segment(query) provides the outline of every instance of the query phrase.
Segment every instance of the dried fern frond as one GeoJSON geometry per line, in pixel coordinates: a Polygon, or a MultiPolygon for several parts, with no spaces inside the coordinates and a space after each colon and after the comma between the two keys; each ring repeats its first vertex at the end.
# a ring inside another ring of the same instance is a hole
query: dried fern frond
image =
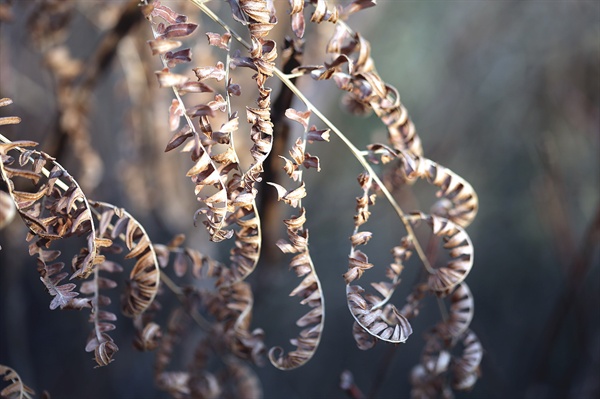
{"type": "Polygon", "coordinates": [[[407,179],[413,180],[417,178],[425,179],[432,184],[441,189],[435,195],[449,201],[449,205],[440,200],[438,205],[434,207],[437,215],[448,219],[464,228],[468,227],[475,217],[478,210],[478,198],[472,186],[461,177],[450,170],[428,159],[404,151],[400,151],[403,164],[403,172],[407,179]]]}
{"type": "Polygon", "coordinates": [[[227,387],[232,392],[232,396],[241,399],[251,399],[263,397],[263,391],[262,386],[258,377],[252,368],[238,359],[230,356],[223,359],[226,366],[226,372],[222,378],[221,376],[221,385],[227,387]]]}
{"type": "Polygon", "coordinates": [[[114,288],[118,285],[115,281],[100,275],[100,271],[111,273],[118,273],[123,271],[120,265],[113,262],[105,261],[98,266],[94,273],[93,279],[83,283],[80,289],[81,293],[91,295],[90,301],[92,309],[89,320],[94,326],[88,338],[87,343],[85,348],[86,352],[94,352],[94,356],[98,367],[105,366],[113,361],[113,356],[119,349],[115,342],[108,333],[117,327],[112,323],[118,319],[114,313],[104,310],[100,308],[110,305],[111,301],[109,297],[100,293],[101,290],[114,288]]]}
{"type": "Polygon", "coordinates": [[[158,290],[160,279],[159,263],[152,242],[142,225],[125,210],[105,202],[92,201],[96,216],[99,220],[100,224],[98,233],[99,237],[113,241],[121,239],[129,252],[125,255],[125,259],[134,259],[135,263],[129,275],[130,279],[122,305],[122,313],[129,317],[136,317],[145,311],[150,305],[154,299],[158,290]]]}
{"type": "MultiPolygon", "coordinates": [[[[224,226],[227,209],[227,192],[224,180],[228,170],[221,167],[212,159],[213,153],[212,129],[208,117],[223,107],[224,101],[219,94],[211,105],[203,103],[186,108],[182,98],[183,93],[192,91],[209,92],[216,91],[204,82],[192,86],[186,76],[170,72],[170,68],[176,65],[172,62],[176,57],[172,51],[182,45],[181,39],[188,37],[196,30],[197,24],[187,23],[187,16],[178,14],[158,1],[144,7],[143,11],[147,19],[151,22],[154,40],[148,41],[153,53],[160,56],[165,68],[156,73],[160,87],[171,87],[176,96],[170,109],[170,127],[176,132],[167,145],[166,152],[184,145],[183,149],[189,152],[194,165],[185,173],[195,184],[195,194],[206,206],[196,212],[195,218],[202,213],[206,216],[205,222],[212,241],[220,241],[233,236],[233,230],[225,231],[224,226]],[[198,195],[207,187],[213,187],[217,192],[207,196],[198,195]],[[190,118],[199,116],[201,132],[197,131],[190,118]],[[178,130],[180,117],[184,117],[187,123],[184,127],[178,130]],[[161,18],[164,22],[156,23],[155,18],[161,18]]],[[[177,52],[185,51],[185,57],[178,57],[178,64],[191,62],[191,52],[187,49],[177,52]]],[[[206,74],[199,81],[213,76],[206,74]]]]}
{"type": "MultiPolygon", "coordinates": [[[[316,351],[321,339],[325,314],[322,287],[308,249],[308,231],[304,226],[306,219],[305,209],[301,208],[299,215],[284,220],[289,241],[280,240],[275,243],[283,253],[295,254],[290,263],[290,267],[302,281],[289,295],[301,297],[301,303],[313,308],[295,323],[303,329],[298,337],[289,341],[298,348],[285,354],[281,347],[274,347],[269,350],[269,359],[274,366],[283,370],[293,369],[301,366],[310,360],[316,351]]],[[[301,124],[304,129],[304,137],[297,139],[289,153],[292,159],[281,157],[285,162],[284,170],[293,181],[300,181],[300,187],[289,191],[277,184],[269,182],[278,191],[278,199],[292,207],[301,207],[301,200],[306,196],[305,188],[300,167],[320,169],[318,158],[312,156],[306,152],[310,111],[302,112],[289,108],[284,115],[290,119],[301,124]]]]}
{"type": "Polygon", "coordinates": [[[287,228],[289,242],[281,240],[276,243],[283,252],[296,254],[290,262],[290,267],[302,281],[289,295],[301,297],[301,304],[307,305],[313,309],[297,320],[296,324],[303,329],[297,337],[289,341],[298,348],[284,355],[282,347],[274,347],[269,350],[269,359],[274,366],[283,370],[293,369],[301,366],[311,359],[316,351],[321,338],[324,320],[324,304],[322,288],[308,250],[308,232],[303,226],[306,219],[303,207],[300,214],[284,221],[287,228]]]}
{"type": "MultiPolygon", "coordinates": [[[[38,144],[30,141],[11,142],[1,136],[3,143],[0,143],[0,175],[7,184],[9,193],[14,202],[21,217],[30,230],[29,240],[36,239],[33,243],[40,248],[48,246],[52,241],[73,236],[87,235],[87,245],[72,260],[73,273],[70,278],[85,278],[91,274],[96,264],[103,262],[103,256],[98,253],[95,230],[88,201],[78,184],[63,167],[47,154],[31,149],[38,144]],[[15,183],[20,180],[20,183],[33,185],[34,192],[16,190],[15,183]],[[51,170],[46,169],[46,165],[51,165],[51,170]]],[[[7,105],[13,102],[8,99],[1,99],[0,105],[7,105]]],[[[8,123],[19,123],[18,119],[7,118],[8,123]]],[[[31,256],[38,252],[30,247],[31,256]]],[[[51,280],[45,280],[46,284],[54,285],[51,280]]]]}
{"type": "Polygon", "coordinates": [[[356,280],[360,279],[365,271],[373,267],[365,253],[357,249],[357,245],[364,245],[371,237],[371,232],[358,232],[359,227],[366,223],[370,216],[369,207],[375,203],[375,194],[369,194],[373,184],[371,177],[368,173],[363,173],[357,177],[364,194],[356,199],[357,204],[354,219],[355,229],[353,234],[350,238],[352,245],[349,261],[348,271],[344,275],[346,286],[347,305],[355,320],[353,328],[353,335],[360,349],[369,349],[374,345],[374,341],[366,336],[365,333],[384,341],[395,343],[405,342],[412,333],[412,328],[407,318],[397,310],[395,305],[387,304],[399,282],[399,277],[403,268],[402,261],[411,254],[404,248],[396,249],[396,262],[389,266],[388,272],[391,282],[382,282],[372,285],[384,298],[374,295],[362,295],[365,291],[360,285],[351,285],[356,280]]]}
{"type": "MultiPolygon", "coordinates": [[[[202,66],[193,69],[199,82],[188,82],[186,78],[177,76],[167,71],[175,54],[187,54],[177,63],[186,63],[191,56],[190,51],[168,52],[160,55],[166,67],[159,76],[159,82],[168,79],[172,83],[160,85],[172,87],[176,97],[170,109],[170,125],[175,134],[167,146],[167,152],[182,145],[183,151],[189,151],[195,164],[187,173],[196,186],[195,193],[199,200],[205,204],[194,215],[195,220],[201,215],[206,216],[204,222],[213,241],[220,241],[235,236],[235,243],[231,253],[230,268],[220,267],[217,285],[233,284],[246,278],[255,268],[259,258],[261,241],[260,236],[260,220],[257,213],[255,199],[257,191],[254,186],[262,169],[262,163],[270,151],[272,138],[272,129],[269,120],[269,90],[263,86],[275,53],[263,54],[264,47],[253,52],[253,60],[247,63],[259,72],[255,77],[259,91],[258,108],[247,108],[248,121],[252,124],[251,135],[254,145],[250,151],[255,161],[247,171],[242,171],[233,140],[233,134],[240,127],[237,112],[231,112],[230,96],[239,94],[239,87],[233,84],[229,76],[230,62],[229,33],[221,34],[208,32],[209,43],[227,52],[227,63],[218,62],[216,66],[202,66]],[[186,107],[181,96],[189,92],[216,92],[209,80],[225,81],[225,99],[218,93],[213,101],[186,107]],[[217,130],[212,127],[213,117],[216,113],[227,111],[227,121],[217,130]],[[190,120],[199,116],[200,132],[196,131],[190,120]],[[182,115],[186,120],[186,127],[177,130],[182,115]],[[201,191],[211,186],[211,195],[200,196],[201,191]]],[[[264,5],[257,4],[241,5],[241,10],[250,14],[261,21],[249,17],[251,31],[261,32],[253,39],[258,43],[262,43],[266,31],[265,18],[269,17],[264,5]]],[[[161,18],[167,22],[166,29],[187,21],[187,17],[176,13],[167,7],[156,2],[145,11],[149,18],[161,18]]],[[[150,44],[155,49],[157,40],[165,41],[165,37],[160,37],[150,44]]],[[[171,50],[177,47],[169,44],[171,50]]]]}
{"type": "Polygon", "coordinates": [[[453,292],[449,295],[450,305],[448,318],[438,324],[436,328],[442,337],[449,339],[455,339],[463,335],[469,327],[474,315],[474,301],[470,290],[464,281],[457,285],[453,292]]]}
{"type": "Polygon", "coordinates": [[[20,377],[17,372],[13,369],[7,366],[0,364],[0,375],[4,381],[10,382],[11,383],[0,391],[0,395],[2,398],[13,399],[32,399],[35,394],[33,390],[23,383],[20,377]]]}
{"type": "Polygon", "coordinates": [[[76,181],[67,172],[47,154],[26,148],[38,145],[32,142],[17,141],[9,144],[0,144],[0,155],[3,161],[0,170],[3,179],[7,182],[9,193],[13,199],[19,213],[30,230],[31,239],[35,238],[38,247],[46,246],[55,240],[75,236],[87,235],[88,245],[77,255],[73,259],[72,266],[74,271],[70,278],[85,278],[91,274],[95,265],[103,261],[103,257],[99,255],[89,203],[76,181]],[[35,185],[34,192],[28,192],[17,190],[14,185],[17,179],[24,179],[35,185]],[[52,168],[49,172],[46,168],[46,164],[51,164],[52,168]]]}
{"type": "Polygon", "coordinates": [[[453,374],[452,385],[455,390],[468,390],[473,387],[479,376],[479,368],[483,355],[483,348],[478,338],[473,331],[467,330],[460,341],[464,348],[460,357],[454,361],[451,367],[453,374]]]}
{"type": "MultiPolygon", "coordinates": [[[[375,69],[375,64],[370,55],[370,44],[358,33],[351,30],[349,26],[335,18],[336,28],[328,43],[326,51],[331,55],[333,61],[325,62],[323,66],[299,66],[295,72],[310,73],[315,80],[333,79],[338,88],[348,93],[344,101],[350,111],[356,114],[362,114],[373,110],[387,127],[390,144],[397,150],[406,150],[413,154],[422,155],[423,151],[421,141],[404,105],[400,101],[400,97],[396,88],[384,82],[375,69]]],[[[358,2],[353,2],[347,6],[347,12],[352,12],[358,8],[365,8],[358,2]]],[[[317,8],[324,2],[319,1],[317,8]]]]}
{"type": "Polygon", "coordinates": [[[220,323],[222,329],[223,340],[231,352],[239,358],[250,360],[256,364],[262,364],[265,350],[264,341],[264,331],[258,328],[251,330],[252,315],[254,302],[254,298],[249,283],[239,281],[234,284],[221,286],[216,293],[204,292],[204,299],[207,309],[220,323]]]}
{"type": "Polygon", "coordinates": [[[175,308],[170,314],[167,328],[159,345],[155,359],[154,373],[155,377],[155,382],[158,388],[168,392],[176,398],[184,398],[191,393],[188,385],[189,377],[189,373],[185,372],[167,371],[167,367],[171,361],[174,348],[183,333],[186,329],[189,319],[182,308],[175,308]]]}
{"type": "Polygon", "coordinates": [[[421,358],[421,363],[413,368],[411,375],[412,388],[411,397],[452,397],[452,389],[459,390],[468,390],[472,388],[479,376],[479,367],[483,354],[483,349],[476,335],[468,329],[458,338],[450,341],[442,339],[435,330],[427,336],[427,342],[421,358]],[[463,347],[461,352],[456,355],[452,354],[458,342],[463,347]]]}

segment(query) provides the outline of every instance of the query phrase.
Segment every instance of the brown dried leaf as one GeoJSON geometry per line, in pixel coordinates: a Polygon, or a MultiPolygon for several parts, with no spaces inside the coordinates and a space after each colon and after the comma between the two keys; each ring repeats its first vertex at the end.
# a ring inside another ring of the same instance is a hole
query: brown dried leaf
{"type": "Polygon", "coordinates": [[[157,77],[158,81],[160,87],[176,87],[184,85],[189,79],[188,77],[178,74],[170,72],[166,67],[161,71],[156,71],[155,73],[157,77]]]}
{"type": "Polygon", "coordinates": [[[164,58],[167,62],[167,67],[172,68],[179,64],[191,62],[191,58],[192,56],[190,48],[174,52],[170,51],[164,54],[164,58]]]}
{"type": "Polygon", "coordinates": [[[215,67],[210,66],[193,68],[193,70],[197,77],[200,82],[207,79],[214,79],[220,81],[224,79],[226,74],[223,62],[218,61],[215,67]]]}
{"type": "Polygon", "coordinates": [[[159,17],[166,21],[167,23],[171,24],[182,23],[187,22],[187,16],[179,14],[175,12],[167,6],[163,5],[158,1],[154,1],[152,4],[146,5],[142,7],[142,11],[145,17],[159,17]]]}
{"type": "Polygon", "coordinates": [[[285,116],[291,120],[300,123],[303,127],[305,132],[306,130],[307,132],[311,111],[309,110],[302,112],[298,111],[292,108],[290,108],[285,111],[285,116]]]}
{"type": "Polygon", "coordinates": [[[165,54],[166,53],[176,49],[182,45],[182,42],[174,40],[169,40],[160,37],[154,40],[149,40],[148,43],[151,49],[153,55],[165,54]]]}
{"type": "Polygon", "coordinates": [[[344,19],[348,18],[352,14],[367,8],[374,7],[376,4],[376,0],[353,0],[351,3],[344,7],[343,11],[341,13],[341,18],[344,19]]]}
{"type": "Polygon", "coordinates": [[[192,23],[177,23],[170,25],[166,26],[160,37],[163,38],[170,39],[176,37],[183,37],[188,36],[194,32],[199,25],[192,23]]]}
{"type": "Polygon", "coordinates": [[[314,141],[324,141],[329,142],[330,133],[330,129],[322,130],[317,130],[315,126],[311,126],[307,133],[307,141],[310,143],[314,141]]]}
{"type": "Polygon", "coordinates": [[[353,324],[352,332],[358,348],[362,350],[367,350],[373,348],[376,343],[375,337],[367,332],[360,324],[355,321],[353,324]]]}
{"type": "Polygon", "coordinates": [[[231,35],[230,33],[226,33],[222,35],[221,35],[217,33],[207,32],[206,35],[207,35],[209,44],[213,46],[216,46],[224,50],[230,51],[229,50],[229,44],[231,39],[231,35]]]}

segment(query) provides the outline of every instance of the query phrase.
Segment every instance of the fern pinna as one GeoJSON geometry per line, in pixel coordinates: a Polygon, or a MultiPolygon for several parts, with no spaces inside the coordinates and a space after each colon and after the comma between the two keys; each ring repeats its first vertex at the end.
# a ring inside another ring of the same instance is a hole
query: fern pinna
{"type": "MultiPolygon", "coordinates": [[[[233,242],[228,261],[219,261],[185,244],[185,236],[177,235],[167,244],[154,243],[151,236],[131,214],[115,205],[89,199],[76,180],[51,155],[36,149],[38,143],[0,138],[1,174],[10,196],[28,229],[29,255],[36,256],[40,277],[51,298],[50,309],[88,309],[93,327],[84,350],[93,352],[97,366],[105,366],[118,358],[119,347],[109,333],[117,327],[118,316],[105,308],[111,303],[110,290],[118,285],[113,277],[129,269],[122,264],[133,263],[121,297],[121,312],[134,321],[136,349],[156,351],[155,384],[176,398],[229,396],[254,397],[263,395],[259,380],[249,364],[262,365],[265,355],[276,368],[287,371],[307,364],[317,350],[326,324],[323,288],[309,249],[309,234],[305,224],[311,213],[302,203],[312,190],[302,177],[305,170],[321,171],[321,161],[307,150],[336,136],[364,170],[358,177],[356,207],[347,270],[343,275],[348,309],[355,323],[347,328],[361,350],[372,348],[378,341],[395,344],[413,341],[411,320],[418,316],[426,297],[434,297],[441,309],[441,321],[427,332],[421,362],[414,367],[411,377],[414,397],[450,396],[453,390],[469,390],[478,379],[482,348],[474,332],[469,329],[475,305],[465,280],[475,260],[473,246],[466,229],[476,215],[479,201],[471,185],[459,175],[427,158],[419,137],[397,90],[378,76],[368,41],[345,22],[351,15],[375,5],[375,0],[354,0],[342,6],[322,0],[289,0],[288,21],[280,21],[279,3],[262,0],[228,0],[228,7],[212,7],[212,1],[190,0],[200,13],[197,22],[158,1],[139,4],[152,36],[147,51],[159,59],[160,68],[154,72],[160,87],[170,89],[172,98],[165,114],[172,137],[165,144],[165,153],[176,150],[189,156],[186,175],[191,180],[194,193],[182,193],[199,201],[193,220],[204,225],[211,242],[233,242]],[[247,280],[259,264],[264,239],[260,201],[264,190],[275,190],[278,201],[294,209],[295,214],[282,220],[287,236],[275,243],[300,281],[290,294],[307,308],[296,324],[301,330],[289,340],[293,348],[265,347],[265,331],[251,325],[254,307],[253,288],[247,280]],[[299,84],[305,77],[317,81],[330,80],[343,94],[343,105],[356,115],[374,112],[387,131],[388,143],[372,143],[361,151],[312,103],[299,84]],[[371,283],[371,290],[357,283],[376,266],[370,262],[365,249],[375,234],[367,230],[372,209],[379,200],[387,201],[406,232],[391,251],[394,261],[385,270],[385,280],[371,283]],[[438,188],[437,198],[429,213],[419,209],[406,214],[392,193],[400,186],[409,187],[420,179],[438,188]],[[312,44],[304,36],[319,23],[333,24],[320,64],[303,65],[303,50],[312,44]],[[173,354],[182,334],[197,328],[202,334],[188,369],[170,370],[173,354]],[[392,303],[407,261],[415,254],[423,269],[402,307],[392,303]],[[74,253],[67,272],[60,251],[51,248],[55,241],[84,236],[85,245],[74,253]],[[289,144],[289,156],[272,153],[277,133],[296,125],[303,132],[289,144]],[[203,30],[202,17],[221,31],[204,31],[212,57],[198,56],[183,44],[197,45],[203,30]],[[415,230],[428,229],[431,243],[442,243],[448,261],[437,260],[436,251],[425,247],[415,230]],[[274,165],[279,165],[288,181],[266,181],[274,165]],[[162,310],[162,297],[173,294],[180,305],[162,310]],[[170,313],[168,324],[161,326],[155,317],[161,311],[170,313]],[[280,41],[276,24],[286,24],[289,36],[280,41]],[[271,85],[278,85],[281,94],[273,101],[271,85]],[[291,107],[292,97],[302,105],[291,107]],[[247,71],[254,83],[248,85],[247,71]],[[282,161],[271,162],[278,155],[282,161]]],[[[32,393],[12,370],[2,365],[10,385],[2,391],[5,396],[29,397],[32,393]]],[[[357,393],[349,371],[342,374],[342,389],[357,393]]],[[[0,125],[19,123],[17,117],[4,117],[0,125]]],[[[2,107],[12,102],[2,99],[2,107]]]]}

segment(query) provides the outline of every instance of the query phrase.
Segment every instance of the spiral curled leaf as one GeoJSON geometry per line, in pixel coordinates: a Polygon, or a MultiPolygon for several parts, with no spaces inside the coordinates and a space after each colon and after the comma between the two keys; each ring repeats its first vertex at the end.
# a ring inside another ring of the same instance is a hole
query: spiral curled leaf
{"type": "Polygon", "coordinates": [[[346,288],[348,306],[357,324],[371,335],[380,340],[392,343],[402,343],[406,341],[413,331],[408,319],[397,310],[395,306],[388,304],[381,308],[375,307],[363,297],[364,289],[357,285],[347,285],[346,288]]]}
{"type": "Polygon", "coordinates": [[[454,376],[453,375],[452,385],[454,389],[461,390],[468,390],[473,387],[479,376],[479,368],[483,355],[483,348],[478,338],[474,332],[468,329],[464,334],[461,343],[463,346],[463,351],[460,357],[451,365],[454,376]]]}
{"type": "MultiPolygon", "coordinates": [[[[332,55],[334,62],[318,67],[300,67],[299,70],[310,71],[312,77],[319,80],[326,79],[333,79],[338,88],[348,93],[344,100],[345,105],[352,113],[363,114],[374,111],[387,128],[389,142],[397,150],[405,150],[413,154],[422,155],[422,144],[415,127],[400,99],[397,89],[383,81],[375,70],[375,64],[370,55],[370,44],[359,34],[350,30],[347,25],[338,24],[327,45],[327,52],[332,55]],[[347,70],[342,70],[342,66],[347,66],[347,70]]],[[[344,12],[352,12],[370,3],[357,1],[348,5],[344,12]]],[[[318,10],[324,10],[324,2],[319,1],[317,5],[318,10]]],[[[319,15],[325,15],[320,11],[319,15]]]]}
{"type": "Polygon", "coordinates": [[[361,278],[365,272],[373,267],[365,253],[356,247],[360,245],[366,245],[373,233],[357,230],[368,221],[370,213],[369,209],[375,202],[374,194],[370,194],[373,184],[371,175],[363,172],[357,179],[363,190],[362,196],[356,199],[356,214],[354,218],[355,229],[353,234],[350,238],[352,248],[349,260],[348,270],[344,275],[346,286],[347,305],[355,320],[353,335],[359,348],[364,350],[371,348],[374,344],[374,338],[393,343],[405,342],[412,333],[412,328],[406,316],[397,310],[395,306],[388,303],[400,281],[400,275],[404,267],[402,263],[410,257],[410,240],[404,239],[400,246],[395,247],[392,252],[395,260],[386,271],[386,276],[391,280],[372,283],[373,288],[382,296],[370,294],[364,295],[365,291],[361,286],[351,284],[361,278]],[[366,334],[372,335],[371,339],[367,338],[366,334]]]}
{"type": "Polygon", "coordinates": [[[443,203],[436,207],[437,215],[448,219],[464,228],[466,228],[472,222],[476,215],[478,210],[478,198],[472,186],[461,177],[450,170],[428,159],[405,152],[401,152],[401,157],[403,164],[403,172],[407,179],[411,179],[422,178],[441,189],[436,193],[437,197],[444,198],[450,201],[449,205],[443,207],[443,203]]]}
{"type": "Polygon", "coordinates": [[[412,225],[416,225],[421,222],[425,223],[431,228],[434,235],[441,237],[444,241],[443,248],[448,251],[450,258],[446,265],[435,269],[434,273],[428,277],[428,282],[429,288],[440,295],[445,295],[453,288],[464,280],[473,266],[474,252],[473,246],[469,236],[461,226],[447,219],[422,213],[416,213],[407,217],[412,225]]]}
{"type": "Polygon", "coordinates": [[[465,282],[459,283],[449,297],[450,302],[449,317],[444,321],[438,324],[437,328],[441,335],[448,338],[453,339],[460,337],[469,327],[474,315],[474,301],[470,290],[465,282]]]}
{"type": "Polygon", "coordinates": [[[310,115],[309,111],[302,112],[289,108],[285,113],[286,117],[302,125],[304,130],[304,137],[297,140],[289,152],[291,159],[281,157],[285,162],[284,171],[293,181],[300,181],[300,187],[289,191],[276,183],[268,183],[278,190],[278,200],[284,202],[292,207],[300,207],[300,213],[284,220],[288,240],[280,240],[275,243],[283,253],[295,254],[290,263],[290,268],[302,280],[298,286],[291,291],[290,296],[296,296],[301,299],[300,303],[311,308],[307,313],[297,320],[296,325],[302,329],[297,337],[289,341],[297,348],[286,353],[283,348],[277,346],[269,349],[269,359],[274,366],[282,370],[289,370],[302,366],[310,360],[316,351],[321,339],[325,314],[322,287],[308,249],[308,231],[304,226],[306,219],[306,211],[301,205],[302,198],[306,196],[305,184],[302,179],[301,164],[306,168],[314,167],[319,171],[318,158],[310,156],[306,151],[306,145],[310,115]]]}

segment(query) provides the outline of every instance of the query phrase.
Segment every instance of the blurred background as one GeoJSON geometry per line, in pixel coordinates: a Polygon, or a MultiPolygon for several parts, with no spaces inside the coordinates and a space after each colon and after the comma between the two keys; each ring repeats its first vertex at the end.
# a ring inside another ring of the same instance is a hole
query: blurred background
{"type": "MultiPolygon", "coordinates": [[[[425,155],[468,180],[479,194],[480,212],[468,231],[475,246],[475,265],[466,280],[475,298],[475,317],[471,326],[482,342],[484,353],[480,379],[472,391],[456,393],[463,398],[597,398],[600,394],[600,48],[600,3],[593,1],[413,1],[387,0],[350,18],[348,23],[372,43],[371,54],[381,78],[398,89],[422,140],[425,155]]],[[[153,71],[163,68],[144,42],[152,37],[149,24],[142,18],[135,1],[17,1],[0,3],[0,97],[11,97],[16,104],[0,109],[1,116],[18,115],[23,123],[1,129],[8,138],[36,140],[78,179],[89,197],[122,206],[139,219],[155,242],[166,242],[176,233],[186,233],[186,245],[225,261],[229,247],[210,245],[202,228],[195,229],[191,219],[198,205],[185,175],[189,165],[188,155],[162,152],[170,137],[167,112],[173,92],[158,88],[153,71]]],[[[353,319],[346,307],[343,274],[346,270],[356,197],[362,193],[355,179],[362,169],[336,136],[329,143],[310,144],[307,151],[320,157],[322,170],[305,172],[308,194],[306,202],[311,253],[323,285],[326,307],[325,331],[319,350],[305,367],[284,373],[268,365],[256,369],[267,398],[346,398],[338,383],[342,370],[350,370],[365,395],[381,398],[409,397],[409,370],[418,363],[423,346],[422,335],[441,318],[436,304],[429,302],[413,325],[415,332],[407,343],[396,347],[380,344],[366,353],[356,348],[351,332],[353,319]]],[[[38,391],[48,390],[54,398],[165,398],[152,381],[153,353],[137,353],[129,343],[134,333],[130,323],[122,316],[113,335],[120,348],[112,365],[97,370],[84,348],[89,329],[86,312],[49,311],[49,298],[38,278],[35,259],[27,255],[24,225],[18,217],[0,232],[0,363],[15,368],[27,384],[38,391]]],[[[284,344],[299,331],[293,324],[304,310],[287,294],[297,283],[283,258],[267,255],[250,281],[255,289],[255,326],[265,329],[267,347],[284,344]]],[[[357,147],[386,140],[385,126],[374,116],[351,117],[340,104],[340,95],[332,82],[313,82],[307,79],[297,82],[357,147]]],[[[389,206],[380,199],[366,228],[375,234],[364,250],[379,271],[393,261],[390,252],[405,232],[389,206]]],[[[201,24],[194,43],[194,66],[216,64],[217,56],[208,49],[200,31],[218,31],[186,2],[163,2],[201,24]]],[[[422,184],[395,192],[405,211],[430,209],[432,190],[422,184]]],[[[315,56],[326,42],[317,36],[328,29],[324,24],[307,34],[307,58],[315,56]]],[[[406,287],[402,284],[394,302],[402,306],[414,272],[407,267],[406,287]]],[[[214,0],[210,7],[226,13],[226,5],[214,0]]],[[[276,7],[286,12],[289,2],[275,1],[276,7]]],[[[286,33],[283,22],[273,35],[286,33]]],[[[275,98],[280,86],[271,78],[275,98]]],[[[182,368],[187,361],[183,352],[179,361],[182,368]]],[[[313,116],[311,123],[323,128],[313,116]]]]}

